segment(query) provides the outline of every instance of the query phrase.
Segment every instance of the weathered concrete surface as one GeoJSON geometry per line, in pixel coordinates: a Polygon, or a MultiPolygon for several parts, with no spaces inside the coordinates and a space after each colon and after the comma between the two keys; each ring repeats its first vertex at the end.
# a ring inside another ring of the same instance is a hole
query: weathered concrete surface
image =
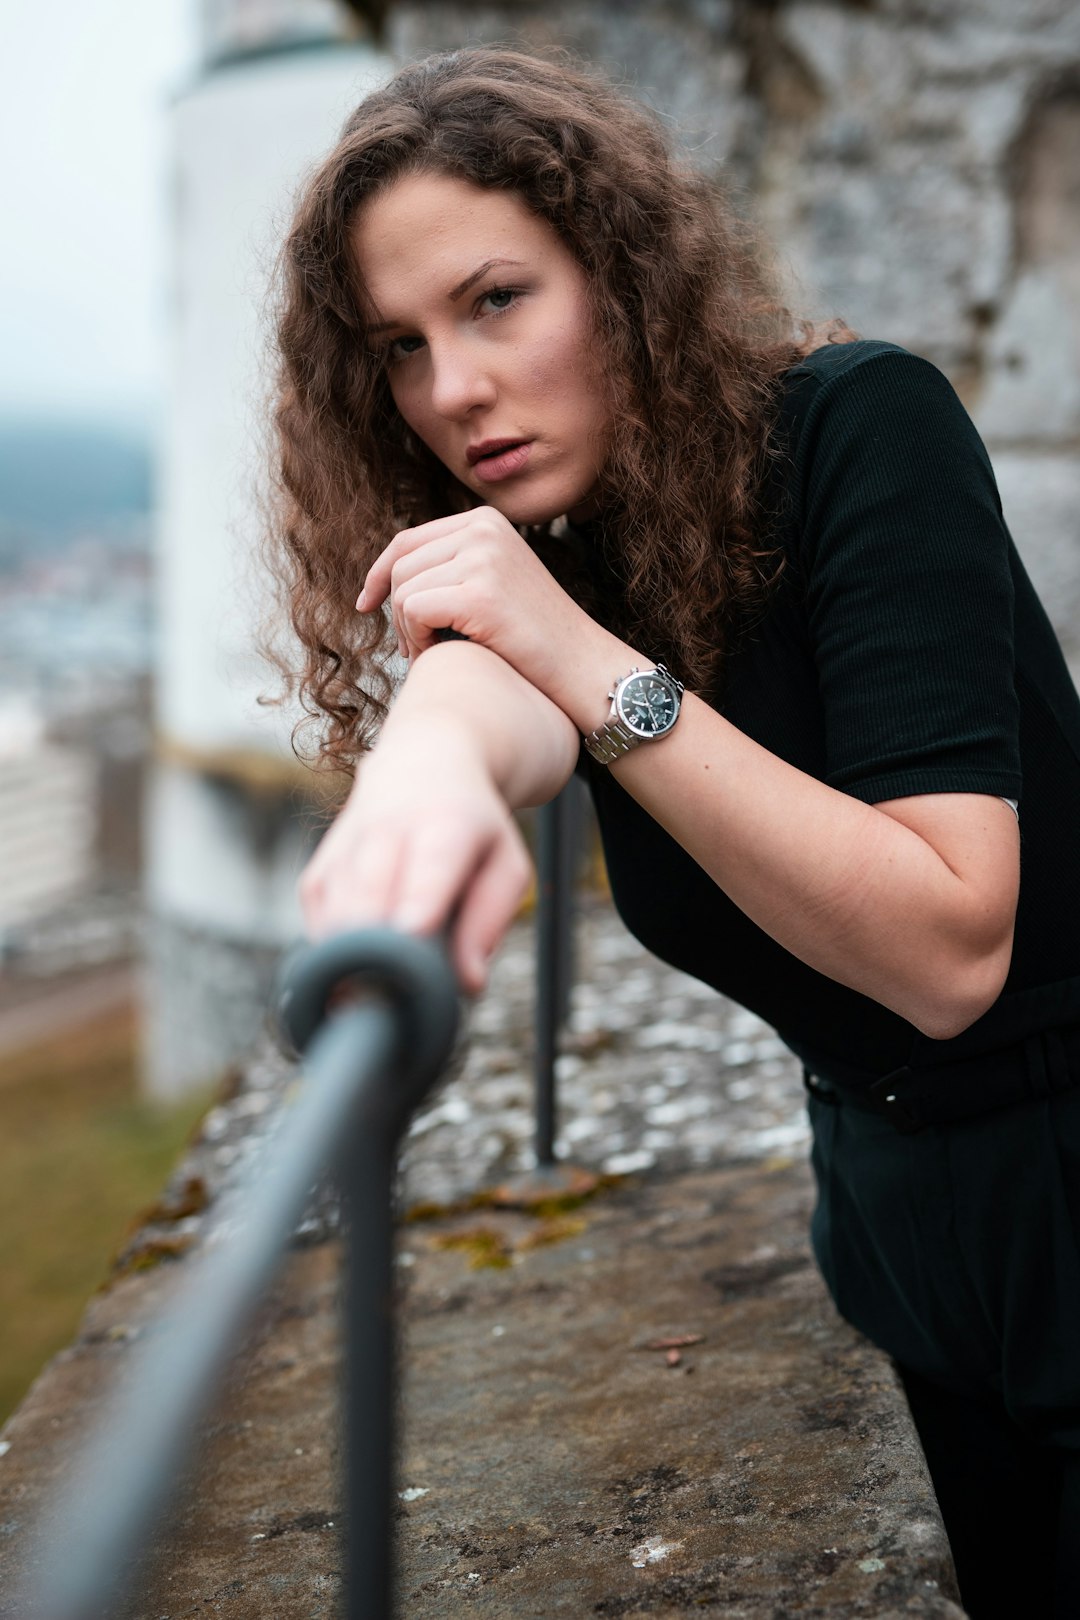
{"type": "MultiPolygon", "coordinates": [[[[267,1532],[257,1593],[230,1614],[268,1617],[334,1613],[332,1596],[339,1584],[329,1535],[323,1538],[279,1536],[276,1514],[284,1528],[295,1516],[290,1503],[320,1501],[324,1509],[334,1495],[328,1459],[337,1429],[337,1358],[334,1306],[338,1258],[329,1245],[292,1255],[246,1351],[240,1356],[233,1381],[207,1425],[196,1494],[204,1506],[194,1541],[183,1550],[168,1545],[168,1535],[193,1523],[191,1503],[182,1503],[166,1533],[165,1550],[153,1578],[167,1590],[169,1612],[217,1612],[220,1603],[249,1589],[245,1561],[257,1530],[267,1532]],[[312,1607],[322,1593],[323,1608],[312,1607]]],[[[75,1344],[52,1362],[3,1431],[9,1449],[0,1486],[0,1615],[16,1620],[24,1576],[38,1559],[65,1556],[62,1541],[44,1541],[42,1510],[66,1475],[82,1437],[100,1418],[103,1396],[121,1387],[133,1348],[141,1345],[182,1277],[184,1263],[127,1276],[91,1303],[75,1344]]]]}
{"type": "MultiPolygon", "coordinates": [[[[804,1237],[809,1197],[807,1170],[789,1163],[772,1170],[747,1165],[618,1183],[571,1212],[545,1215],[497,1209],[450,1212],[406,1227],[402,1257],[405,1445],[400,1480],[401,1616],[429,1620],[469,1613],[494,1617],[722,1614],[731,1617],[959,1616],[946,1544],[917,1444],[888,1364],[836,1318],[812,1267],[804,1237]],[[650,1341],[699,1334],[674,1367],[650,1341]],[[510,1260],[503,1269],[471,1269],[487,1235],[488,1250],[510,1260]]],[[[337,1240],[295,1251],[254,1344],[210,1429],[198,1501],[176,1516],[134,1617],[156,1620],[219,1612],[239,1620],[333,1616],[339,1599],[337,1240]]],[[[52,1366],[9,1426],[0,1495],[7,1594],[33,1543],[33,1511],[70,1459],[77,1419],[126,1360],[144,1317],[189,1262],[124,1279],[93,1304],[78,1343],[52,1366]]]]}
{"type": "MultiPolygon", "coordinates": [[[[561,1151],[615,1178],[579,1207],[530,1213],[469,1203],[477,1188],[507,1182],[529,1162],[533,929],[518,923],[501,951],[449,1083],[417,1114],[403,1154],[400,1207],[432,1214],[402,1228],[399,1257],[405,1342],[404,1451],[400,1500],[403,1618],[437,1620],[467,1612],[518,1620],[550,1615],[890,1616],[958,1617],[944,1538],[907,1413],[887,1362],[837,1320],[811,1265],[805,1234],[812,1192],[804,1157],[808,1133],[798,1066],[761,1021],[642,951],[606,904],[588,902],[577,912],[577,979],[560,1073],[561,1151]],[[650,1340],[700,1333],[672,1368],[650,1340]],[[484,1254],[503,1269],[470,1268],[484,1254]]],[[[340,1600],[337,1281],[340,1256],[334,1202],[315,1202],[233,1385],[210,1424],[198,1504],[178,1510],[136,1620],[222,1614],[236,1620],[329,1620],[340,1600]]],[[[171,1253],[179,1260],[123,1273],[91,1305],[76,1344],[50,1366],[0,1437],[0,1615],[15,1620],[16,1573],[35,1556],[35,1518],[52,1484],[67,1473],[80,1434],[201,1245],[228,1223],[231,1192],[281,1109],[294,1072],[265,1053],[239,1073],[121,1261],[130,1269],[171,1253]]]]}
{"type": "MultiPolygon", "coordinates": [[[[805,1170],[793,1166],[766,1173],[741,1167],[619,1187],[581,1209],[582,1230],[549,1247],[515,1249],[519,1263],[504,1271],[464,1272],[429,1247],[441,1235],[418,1228],[409,1248],[407,1440],[402,1486],[429,1492],[406,1506],[402,1612],[442,1620],[470,1605],[479,1616],[677,1615],[710,1610],[730,1616],[955,1614],[944,1538],[902,1401],[883,1360],[837,1320],[811,1266],[804,1235],[808,1190],[805,1170]],[[651,1342],[700,1334],[675,1367],[651,1342]]],[[[537,1223],[521,1215],[483,1220],[519,1246],[536,1241],[537,1223]]]]}

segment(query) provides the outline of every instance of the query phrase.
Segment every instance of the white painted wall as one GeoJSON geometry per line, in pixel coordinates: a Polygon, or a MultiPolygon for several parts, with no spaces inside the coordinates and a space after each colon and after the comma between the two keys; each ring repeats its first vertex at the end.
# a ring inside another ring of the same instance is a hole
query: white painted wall
{"type": "Polygon", "coordinates": [[[97,763],[88,750],[46,742],[39,722],[29,707],[20,711],[9,705],[0,714],[0,935],[58,906],[87,887],[94,875],[97,825],[97,763]]]}
{"type": "Polygon", "coordinates": [[[290,721],[255,702],[272,678],[253,653],[252,632],[258,609],[258,573],[249,560],[258,525],[253,503],[262,468],[267,388],[263,359],[268,275],[299,178],[332,144],[349,109],[390,72],[389,60],[364,47],[273,56],[217,70],[182,97],[175,106],[176,200],[175,344],[172,388],[162,469],[159,565],[160,659],[158,670],[158,725],[167,738],[198,749],[255,748],[285,751],[290,721]]]}
{"type": "MultiPolygon", "coordinates": [[[[161,475],[158,568],[157,758],[149,792],[147,826],[148,953],[144,1029],[144,1086],[153,1094],[172,1095],[204,1080],[247,1049],[264,1022],[268,992],[265,958],[302,932],[295,883],[313,844],[312,815],[282,793],[271,803],[262,798],[243,756],[292,759],[288,738],[295,715],[256,703],[277,679],[254,649],[266,586],[255,553],[260,521],[255,498],[264,470],[268,431],[267,298],[272,262],[288,222],[298,182],[333,144],[349,110],[392,71],[390,60],[363,46],[328,45],[325,49],[279,52],[218,67],[179,98],[174,109],[175,207],[174,357],[161,475]]],[[[240,22],[274,22],[274,7],[221,8],[233,48],[240,22]]]]}
{"type": "Polygon", "coordinates": [[[149,789],[149,850],[147,900],[152,913],[236,942],[247,940],[260,947],[287,946],[302,930],[296,891],[298,877],[311,851],[312,836],[303,817],[286,818],[271,810],[273,837],[266,847],[260,847],[260,804],[235,785],[207,777],[188,769],[158,762],[149,789]]]}

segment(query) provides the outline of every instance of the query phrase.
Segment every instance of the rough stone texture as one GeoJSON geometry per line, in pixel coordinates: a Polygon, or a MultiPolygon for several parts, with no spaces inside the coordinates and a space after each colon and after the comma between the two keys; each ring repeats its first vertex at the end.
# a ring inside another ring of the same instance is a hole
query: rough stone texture
{"type": "MultiPolygon", "coordinates": [[[[887,1363],[834,1316],[805,1250],[806,1170],[791,1165],[765,1174],[745,1166],[625,1184],[586,1204],[560,1241],[523,1213],[487,1212],[482,1223],[510,1248],[517,1263],[502,1271],[470,1271],[466,1255],[443,1244],[477,1217],[451,1214],[410,1229],[403,1249],[406,1437],[399,1484],[400,1613],[414,1620],[450,1620],[464,1610],[498,1617],[716,1613],[731,1617],[958,1616],[947,1548],[908,1419],[887,1363]],[[674,1367],[647,1344],[657,1336],[703,1334],[674,1367]]],[[[338,1589],[336,1242],[293,1255],[263,1327],[209,1432],[199,1497],[176,1515],[131,1620],[176,1620],[210,1610],[244,1619],[333,1615],[338,1589]]],[[[27,1544],[26,1515],[71,1454],[73,1416],[89,1405],[171,1277],[125,1280],[92,1308],[78,1346],[57,1362],[10,1425],[0,1505],[14,1575],[27,1544]]]]}
{"type": "MultiPolygon", "coordinates": [[[[580,898],[576,923],[577,974],[558,1068],[559,1154],[615,1175],[657,1168],[669,1172],[732,1160],[764,1160],[803,1151],[810,1142],[798,1064],[766,1024],[703,984],[655,959],[627,933],[604,901],[580,898]]],[[[452,1202],[531,1166],[533,1126],[532,1031],[536,973],[532,926],[517,924],[496,959],[490,990],[469,1012],[447,1081],[416,1114],[404,1144],[401,1162],[401,1203],[452,1202]]],[[[221,1100],[204,1119],[200,1138],[177,1169],[163,1207],[183,1201],[182,1188],[195,1177],[206,1190],[207,1208],[143,1231],[135,1245],[177,1233],[194,1242],[217,1215],[230,1190],[277,1120],[280,1101],[295,1077],[293,1067],[268,1045],[231,1073],[221,1100]]],[[[324,1190],[314,1201],[300,1229],[303,1239],[317,1242],[337,1229],[334,1195],[324,1190]]]]}
{"type": "MultiPolygon", "coordinates": [[[[945,1547],[910,1429],[886,1364],[836,1319],[811,1268],[805,1246],[806,1172],[793,1166],[764,1175],[744,1168],[693,1173],[616,1190],[586,1207],[579,1231],[552,1247],[515,1249],[521,1260],[511,1271],[464,1273],[427,1253],[428,1231],[410,1237],[406,1317],[415,1396],[409,1405],[403,1486],[428,1492],[406,1506],[403,1613],[451,1619],[467,1602],[479,1616],[678,1614],[710,1610],[738,1620],[759,1615],[956,1614],[945,1547]],[[647,1343],[668,1335],[703,1334],[674,1367],[647,1343]]],[[[484,1223],[520,1226],[519,1246],[535,1235],[522,1216],[484,1223]]]]}
{"type": "Polygon", "coordinates": [[[204,53],[211,62],[246,53],[347,40],[356,36],[357,18],[354,9],[336,0],[198,0],[204,53]]]}
{"type": "Polygon", "coordinates": [[[387,44],[401,58],[480,40],[565,46],[622,77],[661,111],[696,164],[724,174],[768,234],[793,310],[821,318],[840,312],[863,335],[892,340],[925,355],[947,372],[969,407],[1000,469],[1007,451],[1013,476],[1002,479],[1006,515],[1033,573],[1050,587],[1046,603],[1074,667],[1080,663],[1080,503],[1037,498],[1042,483],[1073,489],[1080,434],[1080,10],[1069,0],[766,0],[660,0],[628,7],[617,0],[449,4],[401,0],[388,13],[387,44]]]}
{"type": "MultiPolygon", "coordinates": [[[[528,1162],[531,930],[515,929],[451,1082],[417,1118],[404,1160],[401,1202],[428,1212],[403,1228],[398,1256],[405,1349],[400,1519],[402,1616],[446,1620],[464,1611],[499,1617],[714,1613],[740,1617],[959,1616],[946,1544],[905,1406],[887,1362],[835,1316],[811,1264],[804,1235],[812,1190],[801,1150],[806,1132],[797,1071],[757,1021],[641,951],[605,906],[591,905],[579,919],[580,974],[562,1092],[564,1142],[591,1165],[634,1173],[574,1209],[551,1212],[468,1207],[476,1186],[528,1162]],[[653,1339],[700,1334],[672,1367],[653,1339]],[[498,1269],[471,1269],[481,1255],[504,1262],[498,1269]]],[[[226,1398],[211,1421],[198,1501],[176,1512],[133,1620],[170,1620],[211,1611],[246,1620],[332,1616],[340,1599],[336,1292],[339,1250],[333,1198],[317,1198],[226,1398]]],[[[174,1177],[157,1218],[129,1246],[121,1271],[172,1251],[180,1262],[125,1272],[92,1304],[76,1344],[52,1364],[4,1431],[0,1460],[1,1614],[12,1616],[18,1572],[35,1557],[35,1519],[50,1486],[67,1470],[79,1432],[144,1336],[146,1321],[192,1262],[186,1255],[225,1221],[239,1169],[261,1150],[291,1072],[267,1055],[237,1080],[174,1177]]]]}

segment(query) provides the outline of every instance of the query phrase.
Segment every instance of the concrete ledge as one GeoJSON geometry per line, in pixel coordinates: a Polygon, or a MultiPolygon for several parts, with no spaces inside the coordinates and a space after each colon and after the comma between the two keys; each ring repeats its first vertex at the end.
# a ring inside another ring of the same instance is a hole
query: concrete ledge
{"type": "Polygon", "coordinates": [[[620,1187],[582,1208],[583,1230],[536,1249],[537,1223],[521,1215],[488,1217],[520,1262],[505,1271],[463,1272],[457,1252],[432,1248],[448,1234],[421,1232],[409,1271],[405,1486],[428,1491],[404,1507],[404,1613],[429,1619],[469,1612],[487,1616],[681,1615],[709,1611],[727,1616],[959,1615],[947,1546],[905,1403],[886,1361],[836,1317],[813,1268],[804,1239],[810,1187],[803,1166],[764,1173],[758,1166],[688,1174],[620,1187]],[[670,1356],[648,1344],[699,1333],[701,1341],[670,1356]]]}
{"type": "MultiPolygon", "coordinates": [[[[531,928],[514,928],[451,1077],[416,1116],[403,1152],[401,1206],[427,1215],[400,1232],[404,1450],[399,1488],[401,1620],[452,1620],[466,1613],[512,1620],[713,1614],[735,1620],[960,1617],[948,1549],[911,1421],[888,1361],[837,1318],[810,1259],[806,1236],[812,1193],[799,1067],[758,1020],[640,950],[605,905],[584,905],[578,918],[579,973],[559,1074],[564,1154],[630,1177],[609,1176],[581,1206],[526,1210],[487,1205],[474,1189],[511,1179],[528,1161],[534,960],[531,928]],[[685,1337],[677,1358],[647,1344],[685,1337]]],[[[341,1252],[333,1198],[314,1203],[208,1432],[198,1493],[168,1526],[132,1620],[177,1620],[217,1613],[235,1620],[328,1620],[340,1609],[338,1280],[341,1252]]],[[[0,1470],[0,1615],[12,1620],[18,1571],[51,1551],[36,1544],[36,1514],[155,1312],[228,1215],[231,1192],[263,1141],[296,1075],[266,1052],[247,1061],[176,1171],[154,1220],[129,1243],[110,1289],[92,1301],[76,1343],[47,1369],[4,1431],[0,1470]]]]}
{"type": "MultiPolygon", "coordinates": [[[[654,1177],[605,1187],[575,1211],[447,1210],[406,1228],[401,1252],[405,1443],[400,1482],[401,1614],[411,1620],[449,1620],[466,1612],[489,1617],[723,1615],[729,1617],[960,1617],[946,1541],[905,1404],[887,1362],[835,1316],[806,1251],[809,1172],[791,1164],[772,1170],[750,1165],[654,1177]],[[674,1355],[649,1343],[701,1334],[674,1355]],[[472,1269],[478,1254],[503,1262],[498,1269],[472,1269]]],[[[168,1528],[133,1620],[167,1620],[215,1612],[242,1620],[330,1618],[339,1605],[337,1239],[294,1252],[208,1435],[199,1494],[168,1528]]],[[[10,1598],[18,1569],[34,1558],[33,1513],[70,1458],[77,1429],[126,1359],[129,1345],[187,1261],[123,1279],[91,1305],[78,1342],[46,1371],[4,1433],[11,1448],[0,1462],[5,1595],[10,1598]]]]}

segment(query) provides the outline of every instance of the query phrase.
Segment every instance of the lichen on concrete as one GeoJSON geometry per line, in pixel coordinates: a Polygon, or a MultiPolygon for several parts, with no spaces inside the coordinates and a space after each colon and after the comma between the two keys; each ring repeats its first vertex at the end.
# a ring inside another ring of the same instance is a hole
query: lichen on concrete
{"type": "MultiPolygon", "coordinates": [[[[708,1614],[741,1617],[959,1616],[946,1541],[907,1411],[888,1362],[835,1316],[811,1262],[805,1234],[811,1199],[799,1071],[758,1021],[642,952],[603,904],[579,914],[579,971],[560,1092],[563,1146],[588,1167],[561,1199],[528,1200],[512,1179],[529,1160],[532,946],[529,926],[515,928],[447,1087],[419,1114],[404,1155],[399,1204],[425,1217],[400,1224],[397,1263],[403,1360],[401,1464],[396,1482],[401,1620],[448,1620],[465,1612],[496,1617],[708,1614]],[[476,1227],[505,1264],[474,1268],[476,1227]]],[[[198,1495],[175,1509],[130,1620],[176,1620],[210,1611],[243,1620],[331,1618],[341,1605],[339,1274],[343,1248],[333,1193],[316,1197],[225,1395],[208,1421],[198,1495]]],[[[188,1242],[174,1260],[120,1274],[91,1304],[77,1342],[48,1369],[4,1431],[0,1475],[6,1617],[18,1571],[44,1554],[35,1532],[41,1506],[68,1468],[79,1436],[209,1234],[226,1239],[237,1173],[263,1151],[295,1072],[267,1051],[236,1077],[129,1250],[129,1257],[180,1232],[188,1242]]]]}

